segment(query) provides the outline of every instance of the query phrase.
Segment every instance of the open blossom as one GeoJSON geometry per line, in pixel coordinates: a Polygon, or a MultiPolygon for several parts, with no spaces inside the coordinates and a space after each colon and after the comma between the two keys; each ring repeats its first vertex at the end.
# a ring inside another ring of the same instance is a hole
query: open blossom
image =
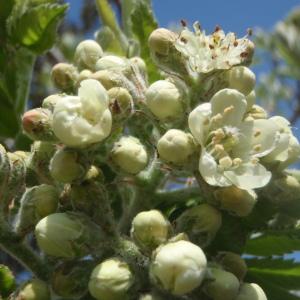
{"type": "Polygon", "coordinates": [[[189,116],[189,126],[192,133],[197,142],[201,145],[201,154],[199,164],[199,170],[202,176],[207,183],[214,186],[229,186],[234,185],[242,189],[252,189],[265,186],[269,181],[271,177],[271,173],[260,163],[260,158],[266,156],[274,150],[279,140],[279,129],[277,124],[273,121],[269,119],[262,119],[244,118],[247,107],[247,102],[244,95],[236,90],[230,89],[223,89],[216,93],[209,103],[201,104],[192,111],[189,116]]]}
{"type": "Polygon", "coordinates": [[[110,134],[112,123],[112,118],[111,113],[108,107],[109,102],[108,95],[105,89],[97,80],[91,79],[81,81],[77,96],[67,96],[57,103],[54,109],[53,118],[53,130],[55,134],[65,145],[75,147],[82,147],[99,142],[106,138],[110,134]]]}

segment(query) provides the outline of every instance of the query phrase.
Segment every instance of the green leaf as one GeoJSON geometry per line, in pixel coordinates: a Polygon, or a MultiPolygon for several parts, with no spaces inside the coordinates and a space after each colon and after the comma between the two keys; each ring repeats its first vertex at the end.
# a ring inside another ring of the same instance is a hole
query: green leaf
{"type": "Polygon", "coordinates": [[[14,290],[15,286],[15,280],[13,275],[9,268],[6,266],[1,264],[0,267],[0,298],[3,297],[8,297],[10,293],[14,290]]]}
{"type": "Polygon", "coordinates": [[[294,238],[293,236],[276,234],[274,233],[264,234],[258,237],[248,240],[245,248],[244,253],[260,256],[264,256],[281,255],[295,251],[300,250],[300,239],[294,238]]]}
{"type": "Polygon", "coordinates": [[[56,29],[59,22],[64,15],[69,5],[47,4],[41,4],[34,7],[29,7],[25,12],[18,16],[10,18],[8,26],[11,39],[16,43],[18,43],[27,48],[33,51],[37,54],[41,54],[48,49],[51,48],[55,41],[56,35],[56,29]]]}
{"type": "Polygon", "coordinates": [[[141,51],[141,57],[145,60],[147,67],[150,83],[159,79],[159,74],[156,67],[151,58],[150,52],[148,44],[148,39],[152,31],[156,29],[158,25],[154,17],[151,7],[147,3],[147,1],[139,1],[136,6],[131,16],[132,27],[132,31],[140,43],[141,51]]]}
{"type": "Polygon", "coordinates": [[[247,259],[246,261],[248,268],[248,272],[252,273],[261,278],[263,278],[271,283],[279,286],[286,289],[293,290],[300,290],[300,263],[297,263],[292,260],[287,260],[282,258],[270,259],[247,259]]]}

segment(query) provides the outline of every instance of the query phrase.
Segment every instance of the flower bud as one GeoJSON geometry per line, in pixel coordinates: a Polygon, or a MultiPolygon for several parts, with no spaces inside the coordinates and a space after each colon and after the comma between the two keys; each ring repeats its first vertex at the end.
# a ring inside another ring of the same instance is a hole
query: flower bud
{"type": "Polygon", "coordinates": [[[127,264],[123,262],[116,258],[112,258],[105,261],[98,265],[92,272],[88,286],[91,295],[95,298],[99,300],[115,300],[128,299],[127,294],[133,282],[133,276],[127,264]]]}
{"type": "Polygon", "coordinates": [[[254,89],[255,83],[255,74],[248,68],[244,66],[239,66],[231,68],[228,72],[228,78],[229,88],[235,89],[237,90],[246,96],[254,89]]]}
{"type": "Polygon", "coordinates": [[[220,228],[222,223],[222,215],[218,210],[211,206],[207,204],[201,204],[185,211],[176,221],[176,232],[183,232],[187,233],[191,241],[199,246],[204,247],[208,245],[214,238],[217,232],[220,228]]]}
{"type": "Polygon", "coordinates": [[[121,121],[129,117],[132,112],[133,108],[133,99],[127,89],[119,87],[113,87],[115,88],[111,88],[108,92],[109,100],[109,105],[113,118],[113,120],[117,121],[121,121]]]}
{"type": "Polygon", "coordinates": [[[0,264],[0,297],[8,297],[15,288],[16,282],[15,284],[15,279],[13,274],[11,271],[6,265],[0,264]]]}
{"type": "Polygon", "coordinates": [[[105,88],[107,90],[108,90],[114,87],[118,87],[122,86],[121,80],[122,76],[117,72],[110,70],[102,70],[96,72],[91,75],[91,78],[96,80],[102,84],[105,88]]]}
{"type": "Polygon", "coordinates": [[[92,144],[100,142],[110,134],[112,122],[111,114],[108,108],[108,96],[106,91],[102,85],[97,81],[93,79],[88,79],[81,82],[78,91],[78,96],[66,96],[63,101],[58,102],[54,109],[53,118],[53,130],[56,136],[66,145],[73,147],[85,147],[92,144]]]}
{"type": "Polygon", "coordinates": [[[260,286],[254,283],[246,283],[242,284],[238,295],[236,299],[234,300],[267,300],[267,296],[266,295],[260,286]]]}
{"type": "Polygon", "coordinates": [[[250,111],[255,103],[256,99],[256,94],[254,90],[253,90],[246,96],[247,106],[247,111],[250,111]]]}
{"type": "Polygon", "coordinates": [[[78,73],[76,67],[71,64],[63,63],[57,63],[52,69],[51,76],[52,80],[56,87],[64,91],[67,91],[72,90],[75,85],[76,82],[78,77],[78,73]]]}
{"type": "Polygon", "coordinates": [[[64,98],[63,94],[54,94],[45,98],[42,103],[42,108],[47,109],[53,113],[55,105],[64,98]]]}
{"type": "Polygon", "coordinates": [[[167,29],[163,28],[157,28],[159,29],[154,30],[149,37],[148,43],[151,50],[155,53],[160,55],[167,56],[169,52],[169,50],[171,46],[176,40],[178,36],[177,35],[177,34],[167,29]]]}
{"type": "Polygon", "coordinates": [[[79,159],[79,155],[77,151],[61,149],[56,152],[50,162],[49,168],[52,177],[56,180],[65,183],[70,183],[83,177],[86,172],[86,169],[83,164],[80,163],[79,159]]]}
{"type": "Polygon", "coordinates": [[[207,261],[205,255],[201,249],[201,248],[188,241],[181,240],[181,241],[166,244],[157,248],[153,254],[153,260],[150,271],[153,280],[164,289],[175,295],[183,295],[190,292],[201,284],[206,274],[207,261]]]}
{"type": "Polygon", "coordinates": [[[147,89],[146,94],[146,103],[151,112],[160,120],[169,119],[173,119],[179,117],[183,112],[183,101],[179,89],[172,83],[168,81],[164,80],[160,80],[155,82],[147,89]]]}
{"type": "Polygon", "coordinates": [[[132,222],[131,233],[132,238],[134,239],[138,246],[142,247],[141,248],[151,252],[161,244],[167,241],[170,231],[170,224],[168,220],[164,217],[162,213],[157,210],[149,210],[151,211],[146,211],[138,213],[132,222]]]}
{"type": "Polygon", "coordinates": [[[71,299],[78,299],[84,296],[88,291],[88,285],[90,274],[93,268],[94,264],[91,260],[83,260],[74,262],[64,262],[54,269],[51,278],[51,284],[52,288],[56,295],[66,298],[71,299]]]}
{"type": "Polygon", "coordinates": [[[98,71],[102,70],[119,69],[126,68],[127,66],[127,64],[126,59],[118,56],[108,55],[109,56],[105,56],[99,59],[96,64],[96,70],[98,71]]]}
{"type": "Polygon", "coordinates": [[[130,58],[130,62],[134,65],[137,66],[141,74],[147,74],[147,67],[145,61],[141,58],[137,56],[130,58]]]}
{"type": "Polygon", "coordinates": [[[39,221],[35,228],[35,235],[39,248],[47,254],[53,256],[72,259],[76,257],[80,257],[90,253],[94,244],[97,245],[102,237],[102,231],[93,223],[92,223],[83,215],[72,213],[56,213],[48,216],[39,221]]]}
{"type": "Polygon", "coordinates": [[[225,270],[233,274],[241,281],[243,280],[247,272],[247,266],[244,259],[242,259],[240,255],[230,252],[221,252],[220,254],[219,252],[217,259],[224,269],[225,270]]]}
{"type": "Polygon", "coordinates": [[[41,108],[36,108],[25,112],[22,118],[22,125],[25,132],[31,139],[35,140],[52,141],[56,141],[56,138],[53,132],[52,127],[52,114],[50,110],[41,108]]]}
{"type": "Polygon", "coordinates": [[[179,165],[186,163],[191,155],[195,150],[195,145],[194,140],[191,134],[186,133],[183,131],[176,129],[169,129],[159,140],[157,146],[158,153],[160,158],[165,161],[179,165]]]}
{"type": "Polygon", "coordinates": [[[32,280],[26,283],[21,289],[16,298],[16,300],[49,300],[51,299],[50,292],[46,283],[40,280],[36,279],[32,279],[32,280]]]}
{"type": "Polygon", "coordinates": [[[143,170],[147,166],[148,160],[148,156],[147,152],[145,148],[137,138],[130,136],[123,136],[119,141],[115,143],[113,148],[111,152],[112,161],[119,167],[124,171],[131,174],[136,174],[143,170]]]}
{"type": "Polygon", "coordinates": [[[228,211],[234,215],[241,217],[245,217],[251,213],[257,201],[257,196],[253,190],[245,190],[238,188],[234,186],[227,187],[221,188],[215,191],[215,196],[220,206],[220,208],[228,211]]]}
{"type": "Polygon", "coordinates": [[[238,279],[232,274],[228,272],[221,269],[213,268],[211,268],[210,270],[212,277],[213,275],[213,280],[208,282],[204,285],[204,289],[207,295],[213,299],[214,300],[235,300],[238,293],[240,284],[238,279]]]}
{"type": "Polygon", "coordinates": [[[95,69],[96,62],[102,57],[103,53],[103,51],[101,47],[96,41],[92,40],[85,40],[78,44],[75,51],[74,60],[77,66],[82,69],[83,68],[87,68],[93,70],[95,69]]]}

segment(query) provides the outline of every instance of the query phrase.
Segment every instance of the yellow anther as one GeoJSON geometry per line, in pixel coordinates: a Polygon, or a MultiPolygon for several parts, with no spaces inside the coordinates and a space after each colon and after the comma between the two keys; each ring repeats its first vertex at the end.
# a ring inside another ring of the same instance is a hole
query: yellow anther
{"type": "Polygon", "coordinates": [[[255,165],[259,162],[259,159],[255,157],[251,159],[251,163],[255,165]]]}
{"type": "Polygon", "coordinates": [[[211,121],[213,122],[217,122],[221,120],[222,120],[222,115],[219,113],[217,114],[213,117],[212,117],[211,121]]]}
{"type": "Polygon", "coordinates": [[[219,161],[219,165],[225,169],[227,169],[231,167],[233,163],[233,162],[229,156],[226,156],[222,158],[219,161]]]}
{"type": "Polygon", "coordinates": [[[227,114],[233,111],[234,109],[234,105],[233,107],[232,105],[224,109],[224,114],[227,114]]]}
{"type": "Polygon", "coordinates": [[[242,159],[238,158],[234,158],[232,162],[234,166],[238,166],[242,163],[242,159]]]}
{"type": "Polygon", "coordinates": [[[220,153],[221,152],[225,151],[224,150],[224,149],[223,145],[219,144],[216,144],[214,148],[215,151],[220,153]]]}
{"type": "Polygon", "coordinates": [[[258,145],[254,145],[253,149],[255,149],[253,150],[257,152],[261,150],[262,146],[261,144],[256,144],[258,145]]]}
{"type": "Polygon", "coordinates": [[[209,119],[207,118],[203,121],[203,125],[207,126],[208,124],[209,126],[209,119]]]}
{"type": "Polygon", "coordinates": [[[258,129],[257,129],[254,134],[254,137],[258,137],[261,133],[262,132],[258,129]]]}

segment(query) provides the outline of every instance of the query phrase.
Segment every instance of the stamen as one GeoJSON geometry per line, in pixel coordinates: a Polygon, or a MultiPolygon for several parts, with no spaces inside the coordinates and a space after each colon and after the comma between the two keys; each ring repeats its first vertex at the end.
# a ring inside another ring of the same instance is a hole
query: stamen
{"type": "Polygon", "coordinates": [[[253,150],[257,152],[261,150],[262,146],[261,144],[256,144],[258,145],[254,145],[253,149],[255,149],[253,150]]]}
{"type": "Polygon", "coordinates": [[[222,120],[223,117],[222,116],[220,113],[216,114],[215,116],[211,118],[211,121],[215,123],[222,120]]]}
{"type": "Polygon", "coordinates": [[[262,132],[258,129],[257,129],[254,134],[254,137],[258,137],[261,133],[262,132]]]}
{"type": "Polygon", "coordinates": [[[232,105],[224,109],[224,114],[227,114],[233,111],[234,109],[234,108],[232,105]]]}
{"type": "Polygon", "coordinates": [[[224,156],[226,157],[221,158],[219,161],[220,166],[225,169],[227,169],[231,167],[233,163],[233,162],[229,156],[224,156]]]}
{"type": "Polygon", "coordinates": [[[240,158],[234,158],[233,161],[232,160],[234,166],[238,166],[241,165],[242,161],[242,159],[240,158]]]}

